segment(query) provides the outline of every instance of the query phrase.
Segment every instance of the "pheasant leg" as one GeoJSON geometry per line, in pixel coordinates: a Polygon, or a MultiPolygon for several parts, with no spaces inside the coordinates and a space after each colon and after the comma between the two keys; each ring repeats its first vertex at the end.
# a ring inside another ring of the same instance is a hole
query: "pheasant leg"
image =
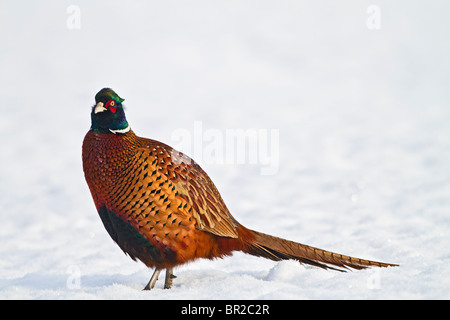
{"type": "Polygon", "coordinates": [[[165,279],[165,283],[164,288],[166,289],[170,289],[172,285],[174,277],[175,278],[177,277],[173,275],[173,268],[167,268],[166,271],[165,279]]]}
{"type": "Polygon", "coordinates": [[[160,269],[156,268],[151,278],[148,283],[143,290],[149,290],[153,289],[155,285],[157,280],[158,280],[159,274],[161,273],[162,269],[160,269]]]}

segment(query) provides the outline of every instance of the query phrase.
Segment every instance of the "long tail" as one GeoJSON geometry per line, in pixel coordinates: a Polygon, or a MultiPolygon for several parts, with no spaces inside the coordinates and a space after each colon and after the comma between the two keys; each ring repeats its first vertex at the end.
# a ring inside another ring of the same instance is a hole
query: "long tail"
{"type": "Polygon", "coordinates": [[[287,240],[276,237],[255,231],[247,229],[250,233],[253,239],[248,242],[245,251],[250,254],[270,259],[275,261],[292,259],[304,264],[308,264],[326,269],[331,269],[341,271],[345,271],[349,268],[360,269],[364,269],[368,267],[380,267],[399,266],[396,264],[386,263],[367,260],[352,257],[327,251],[317,248],[287,240]]]}

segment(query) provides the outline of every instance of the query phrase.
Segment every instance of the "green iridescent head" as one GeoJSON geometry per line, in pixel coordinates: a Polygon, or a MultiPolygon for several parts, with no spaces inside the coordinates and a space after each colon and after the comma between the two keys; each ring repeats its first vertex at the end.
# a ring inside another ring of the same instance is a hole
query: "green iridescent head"
{"type": "Polygon", "coordinates": [[[129,132],[130,128],[126,119],[122,104],[124,100],[110,88],[104,88],[98,92],[95,97],[95,104],[92,109],[91,116],[91,130],[104,133],[111,132],[115,134],[118,133],[124,133],[129,132]]]}

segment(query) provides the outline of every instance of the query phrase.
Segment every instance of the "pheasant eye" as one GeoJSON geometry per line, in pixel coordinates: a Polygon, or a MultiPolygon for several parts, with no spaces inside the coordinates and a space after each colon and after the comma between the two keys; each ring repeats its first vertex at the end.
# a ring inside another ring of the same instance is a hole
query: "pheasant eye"
{"type": "Polygon", "coordinates": [[[107,106],[108,106],[110,111],[113,113],[115,113],[117,109],[116,104],[114,100],[111,100],[107,102],[107,106]]]}

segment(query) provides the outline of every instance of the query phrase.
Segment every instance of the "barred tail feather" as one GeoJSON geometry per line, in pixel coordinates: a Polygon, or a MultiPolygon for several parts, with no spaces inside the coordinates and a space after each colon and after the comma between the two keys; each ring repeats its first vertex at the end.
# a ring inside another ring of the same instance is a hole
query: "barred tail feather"
{"type": "Polygon", "coordinates": [[[348,256],[328,251],[302,244],[276,237],[255,231],[251,231],[254,237],[247,248],[247,253],[277,261],[293,259],[301,263],[315,266],[326,269],[331,269],[339,271],[345,271],[349,268],[358,269],[364,269],[368,267],[380,267],[399,266],[394,264],[372,261],[348,256]]]}

